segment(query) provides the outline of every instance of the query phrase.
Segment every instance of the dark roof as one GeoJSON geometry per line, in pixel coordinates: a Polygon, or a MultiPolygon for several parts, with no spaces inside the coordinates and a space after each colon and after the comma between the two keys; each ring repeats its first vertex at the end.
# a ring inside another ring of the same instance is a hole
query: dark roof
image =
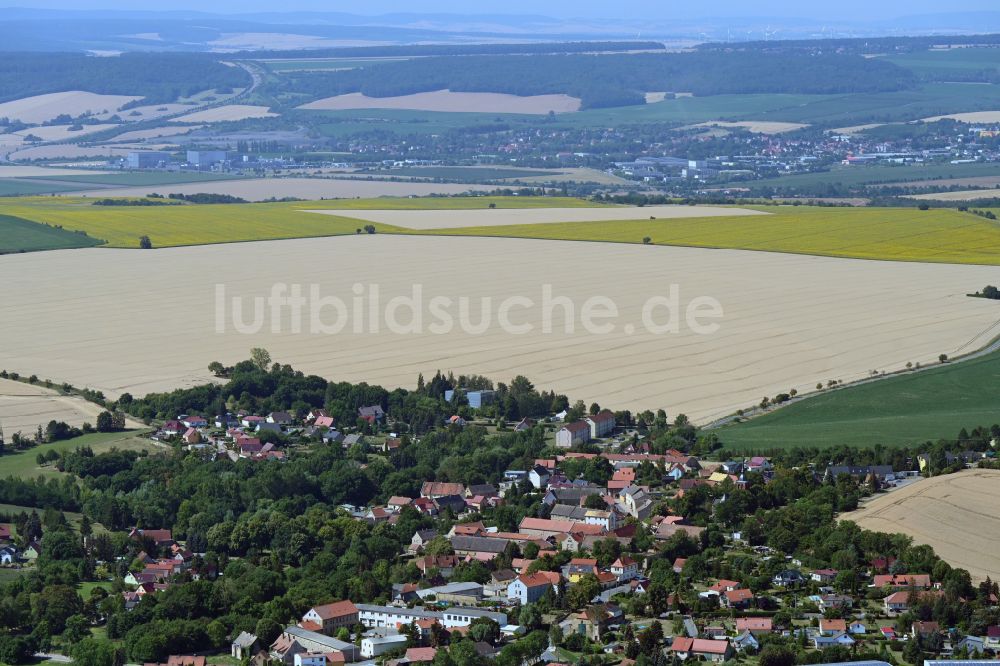
{"type": "Polygon", "coordinates": [[[507,546],[507,541],[503,539],[485,537],[463,536],[456,536],[451,538],[451,544],[456,551],[473,551],[493,553],[500,553],[504,552],[507,546]]]}

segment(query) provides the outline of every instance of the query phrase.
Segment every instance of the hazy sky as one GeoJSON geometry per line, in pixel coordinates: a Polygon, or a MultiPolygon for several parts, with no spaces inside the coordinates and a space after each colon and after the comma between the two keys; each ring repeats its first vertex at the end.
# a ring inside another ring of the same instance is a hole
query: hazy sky
{"type": "Polygon", "coordinates": [[[611,3],[604,0],[474,0],[463,2],[451,0],[283,0],[279,3],[268,0],[0,0],[0,6],[64,9],[193,10],[221,12],[272,11],[338,11],[368,15],[395,12],[427,12],[463,14],[510,13],[540,14],[562,18],[577,17],[668,18],[770,16],[796,18],[831,19],[844,18],[854,22],[920,14],[988,10],[1000,10],[998,0],[949,0],[946,4],[936,0],[776,0],[632,0],[621,0],[611,3]]]}

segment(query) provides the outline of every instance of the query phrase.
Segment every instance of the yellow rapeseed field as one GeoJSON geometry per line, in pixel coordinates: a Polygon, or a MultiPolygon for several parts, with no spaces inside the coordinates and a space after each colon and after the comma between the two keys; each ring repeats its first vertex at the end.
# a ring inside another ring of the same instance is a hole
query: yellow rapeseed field
{"type": "Polygon", "coordinates": [[[653,244],[757,250],[867,259],[995,265],[1000,264],[1000,224],[976,215],[951,209],[936,209],[921,211],[916,208],[843,208],[795,206],[758,207],[774,214],[767,216],[742,216],[703,218],[648,219],[632,221],[561,223],[425,230],[418,233],[441,235],[497,236],[562,240],[641,243],[648,237],[653,244]]]}
{"type": "MultiPolygon", "coordinates": [[[[994,265],[1000,264],[1000,223],[954,209],[880,208],[842,208],[795,206],[757,206],[771,215],[646,219],[630,221],[562,222],[415,230],[374,222],[378,233],[512,237],[557,240],[641,243],[648,237],[653,244],[771,251],[851,258],[994,265]]],[[[469,210],[487,208],[491,203],[500,208],[583,207],[596,205],[581,199],[544,197],[487,197],[344,200],[280,203],[162,206],[94,206],[91,199],[29,197],[0,200],[0,214],[82,231],[112,247],[137,248],[140,236],[149,236],[156,247],[353,234],[371,222],[350,218],[350,210],[414,209],[419,210],[469,210]],[[309,215],[302,210],[344,210],[343,215],[309,215]]]]}

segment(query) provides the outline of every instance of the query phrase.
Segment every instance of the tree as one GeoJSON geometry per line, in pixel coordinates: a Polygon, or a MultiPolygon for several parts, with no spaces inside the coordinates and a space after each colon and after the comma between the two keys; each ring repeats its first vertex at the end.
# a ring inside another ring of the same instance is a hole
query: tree
{"type": "Polygon", "coordinates": [[[76,666],[115,666],[119,661],[115,646],[108,641],[89,638],[84,638],[72,647],[70,654],[76,666]]]}
{"type": "Polygon", "coordinates": [[[584,507],[590,509],[607,510],[608,505],[604,498],[598,494],[587,495],[584,501],[584,507]]]}
{"type": "Polygon", "coordinates": [[[376,228],[374,225],[370,224],[364,226],[364,229],[367,234],[375,234],[376,232],[376,228]]]}
{"type": "Polygon", "coordinates": [[[217,361],[212,361],[208,366],[208,370],[213,373],[214,376],[219,377],[224,376],[225,370],[225,366],[221,362],[217,361]]]}
{"type": "Polygon", "coordinates": [[[270,645],[282,633],[282,626],[274,620],[269,618],[263,618],[257,622],[254,633],[258,638],[262,645],[270,645]]]}
{"type": "Polygon", "coordinates": [[[642,240],[643,244],[651,244],[652,242],[652,238],[648,236],[644,236],[642,240]]]}
{"type": "Polygon", "coordinates": [[[267,350],[262,348],[253,348],[250,353],[250,358],[254,365],[256,365],[260,370],[267,371],[271,364],[272,360],[271,356],[267,350]]]}
{"type": "Polygon", "coordinates": [[[949,355],[941,353],[938,358],[940,363],[946,363],[948,360],[948,356],[949,355]]]}
{"type": "Polygon", "coordinates": [[[794,651],[787,647],[779,645],[767,645],[762,650],[759,657],[759,662],[760,666],[794,666],[796,661],[796,656],[794,651]]]}
{"type": "Polygon", "coordinates": [[[96,425],[98,432],[106,433],[114,431],[114,418],[110,411],[103,411],[97,416],[96,425]]]}
{"type": "Polygon", "coordinates": [[[152,249],[153,245],[151,239],[146,235],[142,235],[139,240],[139,245],[140,249],[152,249]]]}

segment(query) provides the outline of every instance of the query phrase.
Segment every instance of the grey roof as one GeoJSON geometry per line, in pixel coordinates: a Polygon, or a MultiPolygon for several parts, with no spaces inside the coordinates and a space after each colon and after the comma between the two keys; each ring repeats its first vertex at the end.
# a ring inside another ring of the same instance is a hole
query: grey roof
{"type": "Polygon", "coordinates": [[[320,633],[307,630],[297,626],[290,626],[285,629],[285,633],[293,637],[304,647],[312,651],[316,648],[321,648],[330,651],[338,650],[349,654],[353,651],[357,650],[357,646],[320,633]]]}
{"type": "Polygon", "coordinates": [[[556,504],[552,509],[550,515],[551,519],[562,518],[580,521],[585,521],[588,510],[584,507],[565,504],[556,504]]]}
{"type": "Polygon", "coordinates": [[[431,611],[420,608],[403,608],[395,606],[389,606],[369,604],[355,604],[356,608],[361,612],[365,612],[397,614],[423,618],[438,618],[441,616],[439,612],[431,611]]]}
{"type": "Polygon", "coordinates": [[[474,551],[492,553],[504,553],[508,542],[504,539],[458,535],[451,538],[451,544],[456,551],[474,551]]]}
{"type": "Polygon", "coordinates": [[[422,599],[431,595],[448,594],[477,593],[482,596],[483,588],[481,584],[473,582],[457,582],[416,591],[417,595],[422,599]]]}
{"type": "Polygon", "coordinates": [[[596,486],[583,486],[585,487],[559,488],[550,489],[549,491],[556,499],[557,503],[573,504],[577,504],[585,497],[596,494],[599,495],[603,494],[603,489],[596,486]]]}
{"type": "Polygon", "coordinates": [[[827,467],[826,476],[831,477],[835,477],[844,474],[861,477],[869,474],[873,474],[877,477],[884,477],[894,473],[891,465],[877,465],[861,466],[840,465],[827,467]]]}
{"type": "Polygon", "coordinates": [[[362,438],[362,434],[352,434],[346,436],[343,442],[346,446],[351,446],[360,442],[362,438]]]}
{"type": "Polygon", "coordinates": [[[257,641],[258,637],[243,630],[233,641],[233,644],[243,648],[248,648],[254,645],[257,641]]]}

